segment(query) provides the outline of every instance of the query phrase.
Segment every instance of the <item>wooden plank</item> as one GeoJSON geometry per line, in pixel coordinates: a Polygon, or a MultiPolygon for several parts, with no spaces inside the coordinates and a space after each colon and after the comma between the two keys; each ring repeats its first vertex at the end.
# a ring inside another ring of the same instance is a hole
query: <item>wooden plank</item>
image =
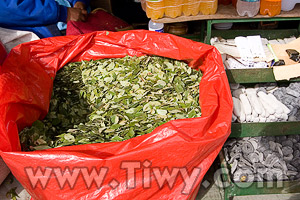
{"type": "Polygon", "coordinates": [[[284,38],[288,38],[292,36],[298,37],[299,35],[298,30],[296,29],[287,29],[259,30],[250,30],[241,29],[237,30],[212,30],[212,37],[221,37],[225,39],[234,39],[235,37],[242,36],[246,37],[247,36],[255,35],[259,35],[263,38],[267,38],[269,40],[276,39],[280,38],[280,39],[284,38]]]}
{"type": "MultiPolygon", "coordinates": [[[[258,68],[256,69],[236,69],[226,70],[226,72],[229,83],[261,83],[272,82],[276,82],[273,72],[273,69],[271,68],[258,68]]],[[[290,82],[299,81],[300,81],[300,78],[294,78],[290,80],[290,82]]]]}
{"type": "Polygon", "coordinates": [[[300,121],[295,121],[297,122],[275,122],[255,123],[232,123],[232,127],[230,137],[248,137],[267,136],[274,136],[291,135],[295,135],[299,134],[300,126],[300,121]]]}
{"type": "MultiPolygon", "coordinates": [[[[202,20],[223,19],[250,19],[246,16],[242,17],[237,14],[237,13],[235,8],[231,5],[223,6],[225,5],[219,5],[218,9],[216,14],[212,15],[205,15],[199,14],[195,16],[182,16],[175,18],[164,17],[164,18],[153,20],[154,22],[163,23],[169,23],[182,22],[189,21],[202,20]]],[[[274,17],[272,18],[296,18],[300,17],[300,4],[296,4],[295,8],[291,11],[286,12],[281,10],[281,14],[274,17]]],[[[257,15],[252,18],[271,18],[267,15],[257,15]]]]}
{"type": "Polygon", "coordinates": [[[298,193],[296,194],[279,194],[265,195],[243,196],[234,197],[233,200],[299,200],[300,198],[300,194],[298,193]]]}
{"type": "Polygon", "coordinates": [[[238,69],[226,70],[227,78],[228,76],[228,81],[231,83],[252,83],[271,82],[275,82],[274,73],[273,75],[273,71],[271,68],[263,69],[259,69],[238,69]]]}
{"type": "Polygon", "coordinates": [[[272,182],[268,181],[263,181],[265,182],[261,182],[245,183],[247,182],[234,183],[234,186],[232,190],[232,195],[235,196],[261,195],[266,194],[280,194],[299,193],[300,191],[300,182],[298,181],[276,181],[272,182]]]}

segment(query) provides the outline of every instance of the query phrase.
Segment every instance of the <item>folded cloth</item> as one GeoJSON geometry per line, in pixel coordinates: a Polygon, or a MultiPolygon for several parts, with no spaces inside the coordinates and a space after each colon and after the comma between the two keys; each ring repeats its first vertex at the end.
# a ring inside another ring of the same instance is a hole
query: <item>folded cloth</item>
{"type": "Polygon", "coordinates": [[[22,43],[31,41],[39,39],[39,37],[35,34],[33,32],[16,30],[3,28],[0,28],[0,40],[8,53],[10,52],[12,48],[22,43]]]}
{"type": "Polygon", "coordinates": [[[127,23],[119,18],[109,13],[102,9],[97,9],[90,13],[86,22],[81,22],[69,21],[67,25],[67,28],[66,35],[78,35],[92,32],[97,31],[101,31],[105,30],[110,31],[119,31],[132,29],[132,26],[127,23]]]}

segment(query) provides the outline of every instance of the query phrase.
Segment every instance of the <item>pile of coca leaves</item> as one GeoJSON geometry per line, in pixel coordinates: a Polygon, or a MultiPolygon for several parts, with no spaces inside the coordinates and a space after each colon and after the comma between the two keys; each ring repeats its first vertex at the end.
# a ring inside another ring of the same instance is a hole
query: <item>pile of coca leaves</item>
{"type": "Polygon", "coordinates": [[[171,120],[178,119],[200,117],[201,113],[199,102],[199,83],[202,76],[201,72],[191,68],[184,62],[167,58],[152,56],[133,57],[125,56],[127,57],[114,59],[105,59],[94,61],[84,61],[76,63],[71,63],[59,70],[54,81],[53,91],[48,114],[42,121],[38,120],[30,127],[24,129],[20,134],[21,141],[24,150],[37,150],[65,146],[94,143],[113,142],[121,141],[152,132],[157,127],[171,120]]]}

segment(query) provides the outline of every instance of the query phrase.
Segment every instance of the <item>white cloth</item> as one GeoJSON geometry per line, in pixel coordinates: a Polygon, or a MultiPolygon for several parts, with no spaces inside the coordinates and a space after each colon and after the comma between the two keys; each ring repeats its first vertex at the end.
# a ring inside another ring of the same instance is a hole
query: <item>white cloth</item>
{"type": "Polygon", "coordinates": [[[10,52],[12,48],[22,43],[31,41],[35,40],[40,39],[37,35],[32,32],[26,31],[14,30],[10,29],[0,28],[0,40],[3,44],[5,48],[8,53],[10,52]]]}

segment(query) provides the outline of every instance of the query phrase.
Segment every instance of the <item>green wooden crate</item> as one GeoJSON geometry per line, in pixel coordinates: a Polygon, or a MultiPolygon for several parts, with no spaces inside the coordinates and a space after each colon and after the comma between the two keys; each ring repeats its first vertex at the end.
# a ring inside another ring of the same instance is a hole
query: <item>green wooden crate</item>
{"type": "Polygon", "coordinates": [[[300,193],[300,182],[298,181],[278,181],[270,182],[272,181],[264,182],[255,182],[251,183],[243,182],[235,183],[231,178],[230,173],[230,169],[224,158],[224,154],[222,151],[219,153],[219,157],[221,164],[222,177],[224,192],[224,198],[225,200],[229,200],[236,196],[262,195],[269,194],[283,194],[296,193],[300,193]]]}

